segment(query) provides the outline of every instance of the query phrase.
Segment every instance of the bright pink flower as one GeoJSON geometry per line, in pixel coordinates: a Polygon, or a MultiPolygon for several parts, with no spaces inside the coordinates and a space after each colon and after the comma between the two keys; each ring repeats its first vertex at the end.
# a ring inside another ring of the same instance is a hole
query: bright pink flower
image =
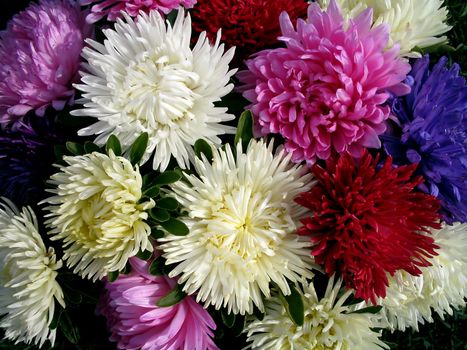
{"type": "Polygon", "coordinates": [[[106,15],[109,21],[114,21],[121,16],[121,11],[128,13],[131,17],[136,17],[140,11],[148,12],[152,10],[157,10],[162,13],[166,14],[182,5],[187,8],[191,8],[196,2],[196,0],[80,0],[80,4],[83,5],[93,4],[91,11],[87,18],[88,22],[93,23],[99,20],[106,15]]]}
{"type": "Polygon", "coordinates": [[[308,7],[308,20],[298,19],[296,31],[287,14],[283,12],[280,19],[282,34],[280,38],[287,47],[262,51],[246,62],[248,70],[239,73],[238,78],[246,85],[241,88],[245,97],[251,102],[250,107],[256,118],[256,132],[260,134],[279,133],[286,139],[286,149],[292,153],[295,161],[306,160],[313,164],[317,158],[328,159],[333,151],[341,152],[349,151],[355,156],[360,156],[364,147],[380,147],[378,136],[386,130],[385,121],[390,117],[390,108],[383,105],[389,97],[389,92],[399,95],[409,93],[409,87],[402,83],[410,69],[410,65],[398,57],[398,45],[386,51],[390,30],[386,24],[372,28],[372,10],[368,9],[346,25],[338,5],[333,0],[327,10],[323,12],[315,2],[308,7]]]}
{"type": "Polygon", "coordinates": [[[97,310],[105,316],[109,327],[112,333],[110,340],[117,342],[118,349],[138,350],[176,350],[180,349],[193,350],[218,349],[211,338],[216,325],[208,312],[195,302],[191,296],[187,296],[177,304],[169,307],[160,307],[156,306],[157,301],[171,291],[176,284],[176,280],[163,276],[153,276],[148,273],[149,263],[136,258],[129,259],[133,270],[129,275],[122,275],[114,282],[105,284],[106,291],[97,310]]]}
{"type": "Polygon", "coordinates": [[[85,13],[81,11],[78,5],[68,0],[42,0],[38,4],[33,3],[24,11],[16,15],[8,24],[7,29],[0,34],[0,123],[18,120],[30,110],[35,110],[37,115],[43,115],[47,107],[51,105],[58,110],[63,108],[65,104],[73,98],[74,94],[72,83],[79,80],[80,55],[84,44],[84,38],[91,34],[91,26],[85,22],[85,13]]]}

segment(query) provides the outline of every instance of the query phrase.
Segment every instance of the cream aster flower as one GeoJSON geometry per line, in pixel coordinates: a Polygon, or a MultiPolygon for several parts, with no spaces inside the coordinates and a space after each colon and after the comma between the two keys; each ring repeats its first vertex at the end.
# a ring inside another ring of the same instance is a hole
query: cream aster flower
{"type": "Polygon", "coordinates": [[[63,157],[67,165],[60,167],[60,171],[52,176],[49,182],[56,188],[49,191],[56,194],[43,202],[49,203],[46,223],[50,229],[53,240],[63,239],[64,257],[68,267],[74,267],[74,272],[88,278],[99,279],[111,272],[122,270],[130,257],[134,256],[141,250],[153,250],[149,237],[151,228],[144,221],[149,216],[145,211],[155,206],[153,199],[140,203],[142,195],[142,177],[126,158],[115,156],[111,150],[109,155],[95,152],[81,156],[63,157]]]}
{"type": "Polygon", "coordinates": [[[186,236],[167,235],[161,240],[160,248],[168,264],[179,264],[170,272],[169,277],[180,275],[179,283],[185,283],[184,290],[189,294],[196,293],[197,300],[215,306],[217,310],[222,306],[235,313],[252,313],[254,304],[263,311],[262,295],[270,297],[270,282],[276,283],[285,295],[291,293],[286,279],[293,281],[312,277],[311,269],[313,265],[309,250],[310,244],[308,240],[295,234],[298,220],[307,212],[293,201],[300,192],[309,190],[312,184],[311,177],[304,168],[290,163],[291,156],[281,152],[275,156],[272,152],[272,143],[268,146],[262,141],[252,140],[244,154],[240,144],[236,145],[236,157],[228,144],[224,150],[215,150],[212,164],[204,158],[195,160],[195,168],[199,176],[185,175],[188,183],[180,181],[172,186],[173,195],[185,209],[189,216],[183,220],[191,232],[186,236]]]}
{"type": "Polygon", "coordinates": [[[79,131],[79,135],[98,135],[95,142],[102,146],[111,134],[117,135],[126,151],[139,135],[145,132],[149,133],[149,144],[142,161],[146,162],[153,153],[153,169],[165,170],[172,155],[181,167],[186,169],[195,156],[192,147],[197,139],[204,138],[219,146],[221,142],[217,135],[232,132],[236,129],[219,123],[234,119],[233,115],[227,114],[227,108],[214,107],[214,103],[231,91],[233,87],[229,80],[236,70],[229,70],[229,64],[234,54],[234,48],[224,53],[224,45],[220,45],[220,31],[215,43],[211,46],[205,34],[201,34],[195,46],[191,50],[191,20],[189,15],[185,18],[184,9],[179,9],[177,18],[173,26],[166,24],[158,11],[152,11],[149,15],[142,13],[134,20],[124,13],[125,21],[118,19],[114,29],[103,30],[106,38],[104,45],[92,40],[88,40],[89,47],[83,49],[83,57],[88,61],[82,76],[82,83],[75,86],[83,92],[84,109],[72,111],[74,115],[97,117],[98,122],[79,131]]]}
{"type": "Polygon", "coordinates": [[[371,331],[372,321],[376,316],[368,313],[351,313],[354,309],[343,305],[352,292],[351,290],[346,291],[342,296],[338,297],[342,283],[340,279],[334,286],[334,276],[329,281],[324,297],[319,300],[312,283],[303,286],[304,290],[303,297],[305,312],[303,326],[297,326],[289,317],[279,298],[274,296],[267,302],[265,315],[263,320],[256,320],[246,326],[247,341],[252,343],[246,348],[266,350],[323,350],[327,349],[354,350],[389,349],[379,338],[381,334],[371,331]]]}
{"type": "Polygon", "coordinates": [[[56,280],[57,271],[62,265],[62,261],[57,261],[53,247],[47,250],[38,231],[38,223],[35,215],[31,208],[26,207],[20,212],[10,200],[3,199],[0,203],[0,262],[1,266],[0,275],[0,326],[5,332],[5,337],[18,342],[33,343],[41,347],[48,339],[53,345],[55,338],[56,332],[48,327],[53,318],[56,300],[63,308],[65,304],[62,290],[56,280]]]}
{"type": "MultiPolygon", "coordinates": [[[[450,30],[450,26],[446,24],[448,13],[447,7],[443,7],[443,0],[336,0],[347,19],[354,18],[360,14],[363,10],[369,7],[373,8],[374,20],[375,26],[384,23],[388,24],[391,29],[389,44],[391,48],[395,43],[399,43],[400,47],[400,55],[408,57],[421,57],[420,53],[412,51],[415,47],[424,48],[439,44],[447,41],[446,36],[439,36],[450,30]]],[[[319,0],[322,7],[326,8],[332,0],[319,0]]]]}
{"type": "Polygon", "coordinates": [[[439,255],[431,259],[432,266],[421,268],[422,272],[421,276],[413,276],[404,272],[397,272],[394,277],[389,277],[386,299],[380,300],[378,304],[383,305],[382,313],[384,317],[378,325],[395,330],[404,330],[408,328],[412,328],[418,331],[418,323],[433,322],[432,311],[435,311],[442,319],[445,313],[452,315],[454,309],[464,308],[466,304],[465,299],[467,295],[467,224],[457,223],[451,226],[446,224],[442,229],[433,231],[434,242],[440,247],[438,251],[439,255]]]}

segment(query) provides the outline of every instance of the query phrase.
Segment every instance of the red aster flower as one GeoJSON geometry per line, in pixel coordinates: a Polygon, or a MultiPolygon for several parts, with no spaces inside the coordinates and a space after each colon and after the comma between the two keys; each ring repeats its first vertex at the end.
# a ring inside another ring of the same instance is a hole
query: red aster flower
{"type": "Polygon", "coordinates": [[[252,54],[266,47],[269,47],[277,44],[277,37],[281,35],[279,20],[280,13],[285,10],[294,22],[299,17],[306,15],[308,6],[307,2],[303,0],[273,0],[199,0],[193,11],[193,29],[198,32],[206,31],[208,36],[211,40],[215,40],[218,29],[222,29],[222,36],[221,41],[225,43],[228,47],[236,46],[236,57],[238,62],[252,54]]]}
{"type": "Polygon", "coordinates": [[[387,159],[381,169],[377,169],[378,157],[375,159],[366,151],[360,161],[356,161],[347,153],[341,155],[338,159],[332,158],[326,162],[326,169],[316,164],[313,168],[313,172],[318,182],[309,192],[302,193],[295,201],[312,211],[312,215],[302,220],[303,225],[299,230],[299,234],[310,236],[315,245],[312,253],[317,263],[324,265],[326,273],[331,275],[336,271],[340,272],[348,288],[354,288],[356,297],[375,302],[376,297],[385,297],[388,282],[387,273],[393,275],[397,270],[402,269],[413,275],[421,274],[419,267],[431,265],[427,259],[436,255],[434,240],[429,234],[431,228],[440,228],[438,211],[440,203],[434,196],[413,191],[422,181],[422,177],[412,177],[417,164],[392,168],[392,158],[387,159]]]}

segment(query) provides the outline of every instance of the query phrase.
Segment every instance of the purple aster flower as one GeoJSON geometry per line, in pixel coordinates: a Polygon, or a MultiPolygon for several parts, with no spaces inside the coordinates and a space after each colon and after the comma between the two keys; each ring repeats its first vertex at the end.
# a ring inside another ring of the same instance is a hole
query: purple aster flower
{"type": "Polygon", "coordinates": [[[91,26],[85,22],[86,13],[81,11],[77,3],[70,0],[41,0],[38,4],[33,3],[25,10],[16,15],[8,24],[7,29],[0,33],[0,123],[4,124],[12,121],[16,121],[33,109],[40,116],[44,115],[46,108],[51,105],[57,110],[62,109],[66,103],[73,100],[74,92],[72,83],[79,80],[78,70],[80,65],[80,54],[84,44],[84,40],[91,32],[91,26]]]}
{"type": "Polygon", "coordinates": [[[46,117],[38,119],[33,117],[29,122],[27,117],[16,123],[14,129],[4,130],[0,130],[0,195],[15,200],[15,203],[23,205],[28,204],[34,204],[44,197],[45,193],[45,181],[53,171],[52,165],[55,160],[54,149],[54,144],[62,143],[64,136],[59,134],[50,119],[46,117]]]}
{"type": "Polygon", "coordinates": [[[420,189],[439,198],[442,203],[442,213],[446,221],[450,223],[456,221],[467,222],[467,216],[467,86],[464,78],[459,75],[460,67],[454,63],[451,68],[446,67],[447,58],[442,58],[430,71],[428,55],[415,62],[406,82],[412,86],[412,92],[407,96],[396,98],[392,101],[392,110],[398,121],[398,125],[393,128],[392,132],[381,136],[386,152],[392,155],[396,164],[419,163],[418,171],[426,180],[420,189]]]}

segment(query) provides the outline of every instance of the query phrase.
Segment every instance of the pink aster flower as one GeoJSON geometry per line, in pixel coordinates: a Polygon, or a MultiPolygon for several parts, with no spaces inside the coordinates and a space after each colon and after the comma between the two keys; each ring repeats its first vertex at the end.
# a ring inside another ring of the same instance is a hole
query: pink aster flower
{"type": "Polygon", "coordinates": [[[39,116],[44,115],[46,108],[51,105],[58,110],[62,109],[66,103],[72,100],[74,95],[73,83],[79,81],[80,54],[84,44],[84,39],[91,34],[91,26],[85,22],[85,15],[76,3],[69,0],[42,0],[38,3],[33,3],[22,12],[14,16],[8,24],[7,29],[0,33],[0,124],[18,120],[28,112],[34,109],[39,116]]]}
{"type": "Polygon", "coordinates": [[[148,12],[152,10],[157,10],[162,13],[166,14],[182,5],[187,8],[191,8],[196,2],[196,0],[79,0],[81,5],[94,4],[91,8],[91,12],[87,17],[87,22],[94,23],[107,15],[107,19],[110,21],[114,21],[121,16],[121,11],[128,13],[131,17],[136,17],[140,11],[148,12]]]}
{"type": "Polygon", "coordinates": [[[390,107],[384,105],[390,94],[401,95],[409,93],[409,87],[402,83],[410,69],[410,65],[398,57],[399,47],[395,46],[389,50],[385,50],[389,39],[389,28],[385,24],[372,28],[372,9],[367,9],[346,25],[339,7],[333,0],[326,11],[322,11],[316,2],[308,6],[308,20],[299,19],[295,30],[287,13],[282,13],[280,19],[282,34],[279,38],[287,47],[262,51],[245,63],[249,69],[238,74],[239,80],[245,84],[241,89],[244,95],[251,103],[250,108],[256,119],[256,132],[261,135],[279,132],[286,140],[285,148],[292,153],[295,161],[307,160],[311,165],[317,158],[328,159],[333,151],[341,152],[348,151],[355,156],[360,156],[364,147],[380,147],[378,136],[386,130],[385,122],[390,116],[390,107]]]}
{"type": "Polygon", "coordinates": [[[111,341],[116,341],[119,349],[138,350],[171,350],[186,349],[193,350],[218,349],[211,338],[216,325],[208,312],[195,302],[191,296],[186,296],[181,302],[169,307],[160,307],[156,306],[157,301],[171,291],[176,284],[176,280],[163,276],[153,276],[148,273],[149,263],[133,257],[130,261],[132,272],[128,275],[122,275],[114,282],[105,284],[106,291],[98,308],[98,312],[104,315],[107,319],[107,323],[111,331],[111,341]]]}

